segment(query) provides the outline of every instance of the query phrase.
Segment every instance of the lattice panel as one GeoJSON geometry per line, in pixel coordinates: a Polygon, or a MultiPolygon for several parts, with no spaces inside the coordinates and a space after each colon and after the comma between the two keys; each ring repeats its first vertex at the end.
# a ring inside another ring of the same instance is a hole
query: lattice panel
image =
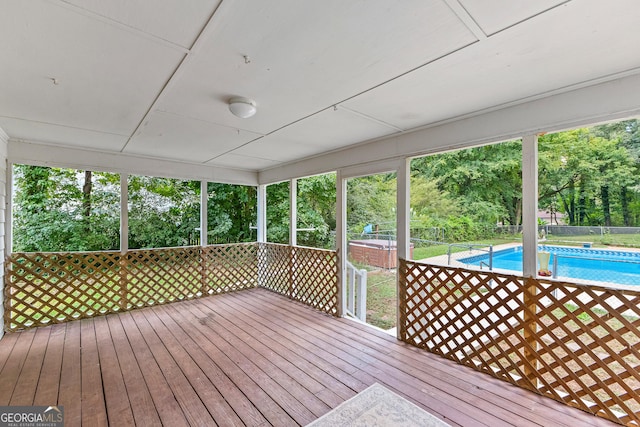
{"type": "Polygon", "coordinates": [[[72,253],[15,253],[6,258],[5,291],[4,303],[5,307],[4,322],[6,331],[14,331],[31,327],[40,326],[104,314],[120,310],[121,292],[119,279],[120,261],[120,254],[112,252],[74,252],[72,253]]]}
{"type": "Polygon", "coordinates": [[[333,315],[338,315],[338,261],[336,251],[331,251],[269,243],[261,243],[259,246],[258,265],[259,286],[281,294],[333,315]]]}
{"type": "Polygon", "coordinates": [[[332,315],[338,315],[338,259],[337,252],[310,248],[294,247],[292,254],[292,281],[290,297],[332,315]]]}
{"type": "Polygon", "coordinates": [[[291,294],[291,256],[292,250],[291,246],[271,243],[259,243],[258,270],[258,274],[259,286],[287,296],[291,294]]]}
{"type": "Polygon", "coordinates": [[[258,264],[257,260],[258,252],[258,245],[255,243],[241,243],[243,244],[220,245],[214,245],[203,248],[205,294],[216,294],[223,293],[256,287],[258,282],[258,264]]]}
{"type": "Polygon", "coordinates": [[[128,307],[142,307],[176,301],[196,298],[203,295],[201,251],[201,247],[182,247],[173,248],[146,250],[132,250],[127,253],[125,268],[127,272],[128,300],[128,307]]]}
{"type": "Polygon", "coordinates": [[[423,264],[402,260],[400,266],[400,286],[401,338],[407,342],[510,382],[619,423],[636,426],[640,424],[640,292],[543,280],[423,264]]]}

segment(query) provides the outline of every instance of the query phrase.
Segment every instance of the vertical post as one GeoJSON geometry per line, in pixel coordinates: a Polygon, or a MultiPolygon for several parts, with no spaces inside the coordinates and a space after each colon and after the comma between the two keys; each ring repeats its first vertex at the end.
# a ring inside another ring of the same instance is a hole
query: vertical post
{"type": "Polygon", "coordinates": [[[3,206],[5,211],[4,236],[4,249],[6,255],[11,255],[12,251],[12,237],[13,209],[12,201],[13,197],[13,165],[7,162],[6,167],[6,185],[4,188],[5,192],[4,203],[0,206],[3,206]]]}
{"type": "Polygon", "coordinates": [[[127,259],[127,254],[129,249],[128,232],[128,174],[121,174],[120,177],[120,257],[120,272],[119,276],[120,296],[120,309],[124,311],[128,308],[128,304],[127,259]]]}
{"type": "Polygon", "coordinates": [[[267,231],[266,210],[267,202],[266,189],[266,185],[258,185],[257,190],[257,242],[263,243],[267,241],[267,231]]]}
{"type": "Polygon", "coordinates": [[[293,246],[297,245],[297,179],[290,179],[290,186],[289,190],[290,194],[290,222],[289,245],[293,246]]]}
{"type": "Polygon", "coordinates": [[[522,154],[523,208],[522,212],[523,222],[523,275],[526,277],[536,277],[537,273],[537,247],[538,243],[537,220],[538,192],[538,158],[537,135],[524,136],[522,142],[522,154]]]}
{"type": "Polygon", "coordinates": [[[201,181],[200,192],[201,192],[200,199],[200,245],[204,247],[208,245],[208,181],[201,181]]]}
{"type": "Polygon", "coordinates": [[[266,252],[263,247],[267,240],[267,222],[266,217],[267,200],[266,185],[257,185],[257,240],[258,244],[257,257],[257,283],[256,287],[260,287],[263,286],[263,275],[265,274],[266,256],[266,252]]]}
{"type": "MultiPolygon", "coordinates": [[[[401,160],[397,172],[397,216],[396,220],[397,236],[397,265],[400,266],[400,260],[406,260],[410,258],[410,160],[409,158],[401,160]]],[[[400,302],[403,297],[400,293],[401,289],[399,283],[405,277],[401,277],[403,269],[398,268],[398,274],[396,286],[397,301],[396,310],[397,324],[396,333],[398,340],[402,339],[401,334],[401,326],[404,322],[405,315],[402,311],[400,302]]]]}
{"type": "Polygon", "coordinates": [[[347,295],[346,294],[347,289],[346,282],[347,277],[346,270],[347,250],[346,225],[347,181],[343,178],[340,169],[336,173],[336,248],[338,255],[339,268],[338,271],[338,316],[343,317],[346,312],[347,295]]]}
{"type": "MultiPolygon", "coordinates": [[[[366,313],[367,283],[367,270],[363,269],[359,271],[358,284],[358,312],[357,316],[361,321],[366,322],[366,313]]],[[[355,277],[356,272],[355,268],[353,272],[355,277]]]]}
{"type": "Polygon", "coordinates": [[[200,259],[201,281],[201,295],[204,296],[208,294],[207,279],[207,264],[206,262],[207,258],[206,247],[208,244],[208,183],[205,179],[200,182],[200,246],[199,251],[200,259]]]}
{"type": "Polygon", "coordinates": [[[289,243],[290,247],[289,254],[290,259],[289,272],[289,296],[292,297],[296,294],[295,280],[296,276],[295,274],[296,264],[296,251],[295,247],[297,244],[297,179],[290,179],[289,186],[289,199],[290,203],[289,218],[289,243]]]}
{"type": "Polygon", "coordinates": [[[523,302],[523,314],[524,338],[528,345],[524,350],[524,358],[527,362],[523,367],[525,375],[534,387],[539,386],[536,378],[537,364],[537,306],[536,302],[537,298],[537,249],[538,241],[537,218],[538,196],[538,140],[536,135],[528,135],[523,137],[522,143],[523,219],[523,273],[524,279],[523,302]]]}
{"type": "Polygon", "coordinates": [[[348,283],[347,288],[347,298],[348,300],[347,305],[347,309],[352,315],[356,315],[356,301],[355,297],[356,285],[356,268],[347,264],[347,268],[345,272],[347,276],[346,282],[348,283]]]}
{"type": "MultiPolygon", "coordinates": [[[[10,267],[6,262],[7,258],[12,252],[12,192],[13,184],[12,163],[8,161],[8,136],[0,127],[0,181],[4,181],[5,185],[0,185],[0,222],[5,223],[0,225],[0,233],[4,234],[3,239],[0,237],[0,242],[3,246],[4,250],[0,250],[0,316],[3,320],[3,327],[0,328],[0,340],[4,335],[4,328],[10,326],[10,310],[5,311],[5,282],[7,271],[10,267]]],[[[6,301],[7,305],[11,304],[11,300],[6,301]]]]}

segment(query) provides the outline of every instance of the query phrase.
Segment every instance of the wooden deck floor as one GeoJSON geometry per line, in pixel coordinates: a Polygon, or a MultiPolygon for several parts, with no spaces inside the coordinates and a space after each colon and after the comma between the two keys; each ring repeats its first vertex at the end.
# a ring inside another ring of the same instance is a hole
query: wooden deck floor
{"type": "Polygon", "coordinates": [[[377,381],[454,426],[610,426],[614,424],[408,346],[381,332],[346,319],[335,319],[262,289],[256,289],[47,327],[6,335],[0,342],[0,405],[64,405],[66,426],[136,425],[199,426],[227,425],[282,426],[307,424],[377,381]]]}

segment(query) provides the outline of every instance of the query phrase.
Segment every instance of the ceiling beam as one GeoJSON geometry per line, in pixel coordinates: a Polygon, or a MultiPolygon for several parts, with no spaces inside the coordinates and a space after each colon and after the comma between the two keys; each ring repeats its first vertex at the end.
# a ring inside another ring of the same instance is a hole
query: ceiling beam
{"type": "Polygon", "coordinates": [[[56,167],[117,173],[195,180],[244,185],[257,185],[257,172],[199,164],[181,162],[110,152],[104,152],[30,142],[18,141],[9,139],[8,154],[9,163],[56,167]]]}

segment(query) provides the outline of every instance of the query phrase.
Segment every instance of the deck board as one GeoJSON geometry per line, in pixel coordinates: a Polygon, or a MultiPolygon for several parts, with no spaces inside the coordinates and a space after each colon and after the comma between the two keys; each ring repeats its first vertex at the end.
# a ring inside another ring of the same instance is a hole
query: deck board
{"type": "Polygon", "coordinates": [[[42,372],[47,374],[40,376],[33,402],[35,406],[44,406],[51,402],[57,401],[59,391],[60,377],[62,366],[64,343],[64,339],[66,331],[66,324],[58,324],[52,326],[42,365],[42,372]]]}
{"type": "Polygon", "coordinates": [[[160,425],[161,421],[148,388],[144,377],[136,361],[134,353],[128,341],[121,323],[118,316],[108,316],[108,325],[113,342],[115,352],[119,361],[123,379],[127,392],[134,419],[136,424],[145,425],[160,425]]]}
{"type": "Polygon", "coordinates": [[[6,335],[0,342],[0,404],[31,405],[64,405],[66,426],[131,425],[217,425],[286,426],[305,425],[376,382],[380,383],[454,426],[573,426],[611,426],[615,424],[409,346],[378,330],[347,319],[336,319],[266,290],[256,289],[143,309],[6,335]]]}
{"type": "Polygon", "coordinates": [[[114,375],[118,375],[119,373],[110,372],[103,374],[100,363],[93,319],[85,319],[80,321],[81,376],[82,422],[83,425],[100,427],[108,425],[108,416],[106,410],[106,405],[102,378],[114,375]]]}

